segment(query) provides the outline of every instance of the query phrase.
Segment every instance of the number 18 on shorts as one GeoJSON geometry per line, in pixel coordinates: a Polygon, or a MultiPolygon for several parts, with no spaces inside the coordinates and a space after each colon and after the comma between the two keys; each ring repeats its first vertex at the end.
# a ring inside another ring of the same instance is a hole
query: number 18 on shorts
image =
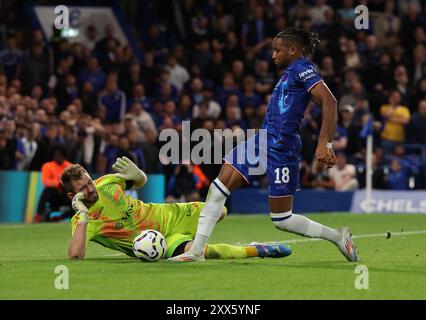
{"type": "Polygon", "coordinates": [[[300,170],[299,165],[300,164],[296,163],[278,167],[274,166],[268,166],[267,174],[268,178],[269,186],[269,196],[276,197],[286,196],[290,195],[294,196],[297,189],[299,189],[299,182],[300,170]]]}

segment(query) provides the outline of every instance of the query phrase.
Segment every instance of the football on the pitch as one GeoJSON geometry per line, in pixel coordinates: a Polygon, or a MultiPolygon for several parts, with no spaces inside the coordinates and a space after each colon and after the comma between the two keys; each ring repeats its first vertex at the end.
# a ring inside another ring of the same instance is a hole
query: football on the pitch
{"type": "Polygon", "coordinates": [[[136,257],[144,261],[152,262],[156,261],[160,259],[165,255],[166,249],[166,242],[164,236],[159,232],[155,230],[143,230],[133,241],[133,251],[136,257]]]}

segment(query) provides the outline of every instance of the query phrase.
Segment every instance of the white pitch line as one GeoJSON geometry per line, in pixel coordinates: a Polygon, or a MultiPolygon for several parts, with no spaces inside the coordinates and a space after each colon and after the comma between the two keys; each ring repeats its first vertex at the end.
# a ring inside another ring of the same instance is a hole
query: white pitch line
{"type": "Polygon", "coordinates": [[[126,254],[123,253],[113,253],[115,254],[111,254],[101,255],[105,257],[106,257],[121,256],[126,254]]]}
{"type": "MultiPolygon", "coordinates": [[[[390,232],[391,236],[404,236],[413,235],[426,234],[426,230],[420,230],[416,231],[396,232],[390,232]]],[[[353,239],[364,238],[385,237],[389,234],[387,233],[374,233],[372,234],[367,234],[353,235],[352,237],[353,239]]],[[[302,242],[319,241],[324,239],[314,238],[309,238],[307,239],[298,239],[286,240],[275,242],[276,243],[297,243],[302,242]]]]}

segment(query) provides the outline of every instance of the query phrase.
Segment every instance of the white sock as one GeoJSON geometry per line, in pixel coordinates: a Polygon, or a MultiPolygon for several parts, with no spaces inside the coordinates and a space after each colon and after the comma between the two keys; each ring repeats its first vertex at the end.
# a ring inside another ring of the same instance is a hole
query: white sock
{"type": "Polygon", "coordinates": [[[216,224],[220,217],[224,207],[227,198],[230,194],[230,192],[217,177],[210,186],[206,200],[205,205],[201,212],[199,219],[197,232],[194,241],[190,250],[190,253],[197,255],[202,255],[206,244],[216,224]]]}
{"type": "Polygon", "coordinates": [[[316,238],[321,238],[330,241],[334,243],[340,240],[341,234],[335,229],[327,227],[309,219],[303,215],[292,214],[292,211],[281,213],[271,213],[271,218],[273,223],[278,229],[290,232],[307,237],[316,238]]]}

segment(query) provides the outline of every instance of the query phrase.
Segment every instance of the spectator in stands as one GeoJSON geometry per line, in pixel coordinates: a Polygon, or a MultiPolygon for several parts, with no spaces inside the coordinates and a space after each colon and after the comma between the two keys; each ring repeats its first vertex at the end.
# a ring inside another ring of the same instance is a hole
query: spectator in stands
{"type": "Polygon", "coordinates": [[[173,53],[168,56],[166,68],[170,71],[170,80],[172,84],[176,87],[178,91],[181,91],[185,83],[190,80],[190,76],[186,68],[179,64],[175,55],[173,53]]]}
{"type": "Polygon", "coordinates": [[[235,82],[237,86],[241,91],[242,87],[242,81],[245,74],[245,68],[244,63],[240,60],[236,60],[232,62],[231,67],[231,72],[234,78],[235,82]]]}
{"type": "Polygon", "coordinates": [[[87,26],[86,33],[83,40],[81,44],[91,51],[95,48],[96,44],[97,35],[97,31],[96,26],[95,26],[91,24],[87,26]]]}
{"type": "Polygon", "coordinates": [[[409,74],[411,75],[412,83],[416,84],[423,76],[423,68],[426,64],[426,35],[424,40],[423,43],[418,44],[414,47],[412,63],[409,64],[408,67],[409,74]]]}
{"type": "MultiPolygon", "coordinates": [[[[61,57],[54,72],[50,77],[48,82],[49,96],[53,96],[57,98],[59,106],[58,112],[62,111],[71,101],[68,96],[66,79],[70,70],[72,64],[72,60],[67,57],[61,57]]],[[[70,85],[76,85],[75,84],[70,85]]]]}
{"type": "Polygon", "coordinates": [[[148,51],[144,52],[144,58],[142,66],[141,64],[141,69],[142,83],[147,93],[150,93],[150,96],[152,96],[152,92],[160,74],[160,68],[154,62],[154,55],[155,55],[154,51],[148,51]]]}
{"type": "Polygon", "coordinates": [[[248,75],[244,77],[242,82],[243,86],[242,87],[241,106],[244,110],[249,104],[255,108],[257,108],[261,103],[261,98],[257,93],[256,95],[255,89],[256,81],[254,77],[250,75],[248,75]]]}
{"type": "Polygon", "coordinates": [[[11,170],[13,167],[13,158],[8,149],[7,142],[8,141],[5,134],[3,130],[0,130],[0,171],[7,170],[11,170]]]}
{"type": "Polygon", "coordinates": [[[351,105],[346,105],[342,107],[341,114],[341,127],[346,130],[347,137],[347,141],[346,146],[344,150],[347,155],[349,162],[353,163],[354,159],[356,153],[360,152],[362,148],[362,143],[360,138],[360,134],[362,127],[360,122],[356,123],[354,120],[354,109],[351,105]]]}
{"type": "Polygon", "coordinates": [[[150,112],[152,109],[151,101],[150,100],[146,95],[144,86],[140,83],[134,85],[133,90],[133,96],[132,98],[128,100],[128,106],[131,108],[135,103],[139,103],[143,109],[144,110],[148,112],[150,112]]]}
{"type": "Polygon", "coordinates": [[[385,180],[387,183],[389,189],[394,190],[407,190],[408,188],[409,176],[409,170],[410,169],[405,166],[403,166],[399,160],[395,158],[391,160],[390,168],[389,173],[385,178],[385,180]]]}
{"type": "Polygon", "coordinates": [[[53,161],[44,163],[41,169],[41,177],[44,188],[37,207],[37,213],[34,219],[35,222],[44,221],[42,222],[50,221],[49,216],[52,211],[58,211],[61,206],[66,206],[69,202],[64,191],[63,190],[60,183],[60,177],[65,168],[66,168],[72,164],[66,160],[66,149],[62,146],[57,145],[52,148],[53,161]]]}
{"type": "Polygon", "coordinates": [[[344,151],[346,148],[348,141],[348,136],[346,128],[340,125],[337,125],[333,141],[333,150],[334,148],[335,152],[344,151]]]}
{"type": "Polygon", "coordinates": [[[87,67],[81,71],[78,78],[78,82],[80,86],[84,86],[85,82],[90,82],[94,93],[97,94],[104,86],[106,80],[106,76],[103,70],[99,67],[98,63],[98,59],[95,57],[90,57],[88,60],[87,67]]]}
{"type": "Polygon", "coordinates": [[[353,1],[351,0],[343,0],[342,3],[342,7],[338,9],[337,13],[340,21],[344,29],[348,32],[353,32],[354,30],[353,25],[354,27],[355,12],[353,6],[353,1]]]}
{"type": "Polygon", "coordinates": [[[104,149],[100,158],[100,162],[98,165],[98,172],[100,172],[105,173],[110,172],[112,164],[114,163],[117,157],[119,147],[119,135],[116,133],[110,132],[107,136],[107,143],[104,149]]]}
{"type": "Polygon", "coordinates": [[[158,81],[155,87],[154,87],[152,95],[159,100],[163,102],[170,100],[177,101],[177,98],[179,94],[177,87],[172,84],[171,81],[170,71],[167,69],[162,69],[159,76],[158,81]]]}
{"type": "Polygon", "coordinates": [[[336,92],[337,86],[338,86],[341,79],[339,77],[335,70],[333,59],[332,57],[327,55],[322,60],[320,68],[318,70],[319,73],[332,92],[336,92]]]}
{"type": "MultiPolygon", "coordinates": [[[[192,117],[192,113],[193,103],[190,95],[185,93],[180,96],[180,98],[178,102],[178,107],[176,113],[177,121],[179,122],[186,121],[190,121],[192,117]]],[[[220,106],[219,109],[220,111],[220,106]]]]}
{"type": "MultiPolygon", "coordinates": [[[[311,8],[309,12],[311,17],[312,17],[312,23],[315,24],[321,24],[325,22],[325,18],[324,16],[325,12],[332,9],[329,5],[325,4],[328,2],[325,0],[315,0],[315,5],[311,8]]],[[[302,18],[306,15],[305,11],[302,17],[302,18]]]]}
{"type": "Polygon", "coordinates": [[[378,66],[380,62],[380,58],[383,52],[383,50],[379,47],[377,39],[375,35],[368,35],[366,38],[366,47],[363,53],[364,59],[364,66],[367,70],[371,67],[373,67],[378,66]]]}
{"type": "Polygon", "coordinates": [[[388,35],[398,35],[400,30],[401,22],[399,17],[395,15],[395,8],[393,0],[387,0],[385,3],[385,7],[384,12],[379,15],[375,22],[374,32],[379,42],[379,43],[383,43],[388,35]]]}
{"type": "Polygon", "coordinates": [[[135,62],[130,64],[130,66],[122,68],[119,72],[119,86],[125,93],[127,98],[131,97],[135,98],[134,95],[136,94],[135,91],[136,86],[141,85],[143,90],[141,95],[144,96],[145,94],[145,89],[142,84],[142,80],[141,67],[139,63],[135,62]]]}
{"type": "Polygon", "coordinates": [[[173,175],[170,179],[167,186],[167,193],[166,202],[183,202],[198,201],[200,197],[198,192],[196,186],[198,182],[198,177],[194,174],[193,170],[193,166],[190,164],[184,164],[182,165],[178,165],[175,167],[173,175]]]}
{"type": "Polygon", "coordinates": [[[144,153],[145,157],[146,164],[146,168],[145,172],[150,173],[157,173],[161,172],[162,166],[159,155],[159,149],[157,145],[157,140],[156,135],[154,131],[148,129],[148,130],[144,131],[145,141],[141,142],[141,147],[144,153]]]}
{"type": "Polygon", "coordinates": [[[15,169],[18,162],[24,160],[23,151],[23,147],[22,143],[19,138],[16,134],[16,128],[17,126],[15,121],[11,119],[4,121],[3,126],[3,131],[5,135],[7,140],[7,144],[6,151],[9,155],[9,158],[12,163],[11,169],[15,169]]]}
{"type": "Polygon", "coordinates": [[[384,123],[384,127],[381,135],[382,141],[382,146],[385,150],[385,152],[390,152],[395,144],[403,142],[405,138],[405,126],[409,123],[410,119],[410,114],[409,109],[405,106],[401,104],[401,93],[397,90],[392,90],[389,96],[389,100],[388,104],[382,105],[380,109],[380,112],[384,123]]]}
{"type": "Polygon", "coordinates": [[[157,129],[155,125],[151,115],[143,109],[141,104],[137,102],[136,102],[131,106],[131,111],[129,115],[131,119],[135,122],[139,130],[143,132],[149,130],[153,132],[156,137],[157,135],[157,129]]]}
{"type": "Polygon", "coordinates": [[[235,94],[240,95],[240,92],[235,83],[235,81],[231,73],[226,73],[224,76],[223,81],[223,85],[217,88],[214,97],[215,95],[215,100],[219,103],[223,110],[226,106],[227,100],[228,100],[228,96],[231,94],[235,94]]]}
{"type": "Polygon", "coordinates": [[[415,105],[418,106],[419,102],[422,100],[426,100],[426,64],[425,62],[423,69],[424,67],[424,74],[423,78],[418,81],[416,91],[416,96],[414,100],[415,105]]]}
{"type": "Polygon", "coordinates": [[[200,103],[203,99],[203,85],[204,87],[202,80],[199,78],[195,78],[191,81],[190,85],[191,99],[194,103],[200,103]]]}
{"type": "Polygon", "coordinates": [[[206,70],[205,69],[210,62],[212,58],[212,54],[210,50],[210,43],[206,38],[202,38],[195,44],[194,49],[192,52],[192,63],[197,65],[199,66],[201,70],[206,70]]]}
{"type": "Polygon", "coordinates": [[[91,82],[84,82],[82,89],[78,92],[80,92],[80,96],[83,106],[83,110],[84,112],[93,116],[94,115],[98,112],[97,102],[97,98],[96,94],[93,89],[91,82]]]}
{"type": "Polygon", "coordinates": [[[40,124],[36,122],[35,122],[31,124],[27,124],[27,132],[26,136],[22,137],[21,142],[23,146],[23,151],[24,149],[23,156],[24,158],[22,162],[22,170],[29,170],[29,167],[32,160],[33,159],[36,152],[38,146],[37,141],[36,141],[40,131],[40,124]]]}
{"type": "MultiPolygon", "coordinates": [[[[385,170],[385,167],[380,154],[375,150],[372,156],[372,188],[377,189],[387,189],[387,184],[385,179],[386,175],[385,171],[388,171],[388,169],[385,170]]],[[[365,164],[361,164],[359,167],[357,178],[359,182],[359,188],[365,188],[366,184],[366,171],[365,164]]],[[[383,149],[378,149],[381,150],[383,149]]]]}
{"type": "Polygon", "coordinates": [[[419,143],[426,144],[426,100],[420,100],[418,106],[418,110],[411,118],[409,123],[407,127],[407,142],[414,143],[419,143]]]}
{"type": "Polygon", "coordinates": [[[312,165],[309,175],[307,170],[308,178],[304,177],[305,185],[306,185],[317,190],[333,190],[335,185],[329,174],[329,170],[320,162],[315,158],[312,163],[312,165]]]}
{"type": "Polygon", "coordinates": [[[43,45],[39,43],[36,43],[32,46],[29,54],[25,55],[22,64],[22,70],[21,74],[22,88],[23,93],[29,94],[34,86],[38,85],[45,89],[49,76],[50,72],[50,68],[48,56],[45,55],[43,51],[43,45]]]}
{"type": "Polygon", "coordinates": [[[265,41],[266,38],[271,36],[272,29],[272,25],[270,24],[269,20],[264,18],[264,8],[258,4],[254,9],[252,13],[248,18],[246,22],[243,23],[242,28],[241,35],[241,39],[242,49],[245,50],[251,47],[254,47],[259,44],[265,41]]]}
{"type": "Polygon", "coordinates": [[[222,50],[223,56],[223,61],[226,68],[229,68],[233,60],[241,59],[243,55],[241,48],[241,46],[239,45],[237,36],[235,32],[231,31],[229,31],[226,37],[226,41],[224,49],[222,50]]]}
{"type": "Polygon", "coordinates": [[[51,149],[53,145],[58,144],[59,140],[58,136],[59,132],[58,131],[58,127],[56,123],[48,123],[44,129],[42,126],[40,132],[45,129],[45,133],[43,136],[42,134],[38,135],[36,140],[37,148],[33,158],[30,164],[29,169],[32,171],[39,171],[44,163],[50,160],[49,157],[51,153],[51,149]]]}
{"type": "Polygon", "coordinates": [[[19,78],[23,59],[23,52],[17,48],[16,39],[13,34],[8,34],[6,41],[6,47],[0,51],[0,69],[5,76],[7,77],[8,81],[19,78]]]}
{"type": "Polygon", "coordinates": [[[401,44],[409,51],[411,51],[415,44],[414,31],[419,25],[424,27],[425,23],[425,17],[420,10],[419,6],[412,2],[408,2],[403,16],[401,22],[400,36],[401,44]]]}
{"type": "Polygon", "coordinates": [[[355,106],[357,100],[363,99],[366,97],[365,92],[365,91],[362,84],[359,81],[355,81],[351,84],[350,88],[350,92],[342,96],[340,100],[339,101],[339,108],[340,110],[342,106],[347,105],[355,106]]]}
{"type": "Polygon", "coordinates": [[[81,140],[81,161],[78,162],[89,172],[95,172],[100,152],[102,142],[102,138],[105,133],[105,129],[101,122],[99,118],[94,118],[87,114],[84,118],[85,123],[80,120],[79,127],[79,136],[81,140]]]}
{"type": "Polygon", "coordinates": [[[126,111],[126,97],[123,91],[118,88],[117,81],[117,74],[111,73],[108,77],[106,85],[105,90],[99,94],[98,102],[99,106],[106,108],[106,121],[109,123],[119,123],[123,118],[126,111]]]}
{"type": "Polygon", "coordinates": [[[334,189],[337,191],[350,191],[358,189],[359,184],[356,178],[356,169],[354,165],[347,163],[346,155],[342,152],[336,153],[336,166],[330,169],[329,170],[329,175],[334,185],[334,189]]]}
{"type": "Polygon", "coordinates": [[[267,61],[265,60],[261,60],[256,63],[256,66],[255,75],[257,79],[256,86],[256,92],[261,95],[264,96],[265,94],[269,94],[272,90],[274,83],[275,83],[273,75],[269,70],[269,65],[267,61]]]}
{"type": "Polygon", "coordinates": [[[354,40],[350,40],[348,41],[347,42],[347,46],[345,54],[345,64],[347,68],[355,69],[356,70],[361,68],[362,66],[362,62],[361,55],[358,53],[356,43],[354,40]]]}
{"type": "Polygon", "coordinates": [[[112,25],[110,24],[106,24],[105,26],[104,33],[104,37],[99,40],[96,44],[94,50],[95,54],[98,55],[106,54],[108,45],[109,44],[111,40],[112,42],[115,46],[120,46],[120,41],[114,35],[114,29],[112,25]]]}
{"type": "Polygon", "coordinates": [[[409,83],[409,80],[407,70],[404,66],[399,66],[395,68],[395,73],[394,77],[396,89],[400,92],[401,96],[401,104],[410,108],[411,104],[412,96],[413,93],[409,83]]]}
{"type": "Polygon", "coordinates": [[[206,77],[210,79],[214,84],[216,86],[220,85],[222,82],[223,77],[226,71],[226,69],[223,62],[223,55],[221,51],[217,50],[212,54],[212,59],[206,68],[205,73],[206,77]]]}
{"type": "MultiPolygon", "coordinates": [[[[145,160],[144,155],[142,150],[138,144],[133,134],[124,134],[119,137],[117,155],[116,157],[126,157],[130,159],[135,163],[141,168],[145,168],[145,160]],[[133,140],[131,145],[130,138],[133,140]]],[[[112,172],[112,169],[109,165],[107,168],[107,172],[112,172]]]]}

